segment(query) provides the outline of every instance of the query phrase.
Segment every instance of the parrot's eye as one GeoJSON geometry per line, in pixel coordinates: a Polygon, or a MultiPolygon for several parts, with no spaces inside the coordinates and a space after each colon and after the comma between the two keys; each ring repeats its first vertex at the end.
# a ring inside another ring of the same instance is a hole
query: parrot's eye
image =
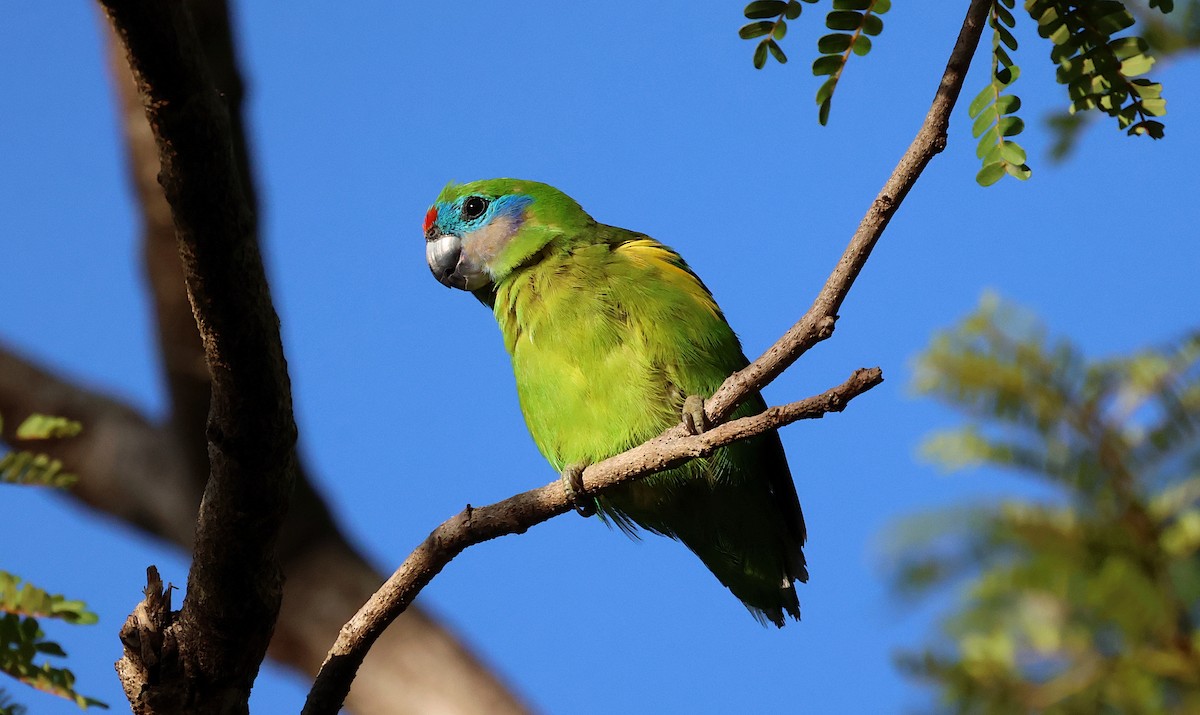
{"type": "Polygon", "coordinates": [[[488,200],[480,196],[469,196],[464,200],[461,210],[462,219],[469,221],[478,217],[484,213],[489,204],[488,200]]]}

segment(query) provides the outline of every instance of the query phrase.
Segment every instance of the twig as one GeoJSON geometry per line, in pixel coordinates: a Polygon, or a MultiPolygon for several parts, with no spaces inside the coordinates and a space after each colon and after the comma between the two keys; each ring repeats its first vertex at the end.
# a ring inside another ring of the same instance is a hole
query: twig
{"type": "MultiPolygon", "coordinates": [[[[505,535],[519,533],[573,508],[561,484],[557,481],[486,507],[468,507],[433,531],[342,630],[315,681],[303,711],[305,715],[337,712],[357,669],[373,642],[419,593],[454,557],[470,546],[505,535]]],[[[857,369],[847,381],[825,393],[714,427],[699,435],[689,435],[680,424],[644,444],[588,467],[584,473],[585,493],[594,494],[654,472],[676,466],[691,459],[710,455],[716,448],[804,419],[819,418],[830,412],[841,411],[851,399],[883,381],[880,368],[857,369]]]]}
{"type": "Polygon", "coordinates": [[[838,311],[851,287],[890,220],[928,163],[945,148],[950,115],[959,94],[972,58],[975,53],[990,5],[989,0],[972,0],[931,106],[918,133],[871,205],[834,270],[806,314],[752,364],[729,377],[706,403],[706,412],[710,422],[719,422],[733,412],[745,397],[769,383],[812,346],[832,335],[838,311]]]}
{"type": "MultiPolygon", "coordinates": [[[[972,0],[930,109],[919,132],[871,206],[836,267],[806,314],[750,366],[730,376],[705,404],[710,423],[719,424],[748,396],[769,383],[810,347],[832,335],[837,312],[890,219],[932,157],[944,149],[949,119],[980,37],[991,0],[972,0]]],[[[505,534],[519,533],[570,508],[557,482],[481,509],[468,508],[436,529],[345,627],[327,656],[305,703],[304,715],[336,714],[372,642],[417,594],[455,555],[471,544],[505,534]]],[[[790,416],[815,407],[812,401],[833,400],[805,416],[820,416],[883,380],[877,368],[857,371],[846,383],[820,396],[718,426],[697,437],[688,437],[680,424],[647,443],[584,470],[584,491],[591,493],[710,452],[717,447],[707,440],[743,438],[800,418],[796,416],[770,425],[783,412],[790,416]],[[758,419],[757,429],[749,426],[758,419]]]]}

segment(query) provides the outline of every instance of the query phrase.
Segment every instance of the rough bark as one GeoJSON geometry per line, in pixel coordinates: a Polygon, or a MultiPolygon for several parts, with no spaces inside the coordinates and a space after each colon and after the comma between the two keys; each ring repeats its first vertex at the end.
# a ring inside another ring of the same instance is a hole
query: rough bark
{"type": "MultiPolygon", "coordinates": [[[[129,167],[142,209],[145,264],[154,302],[162,360],[171,402],[170,420],[156,425],[122,403],[54,376],[0,345],[0,414],[16,416],[35,411],[71,415],[88,425],[83,437],[38,447],[63,459],[82,479],[73,494],[88,504],[189,549],[194,546],[197,508],[211,468],[206,436],[212,375],[188,298],[172,212],[159,183],[159,147],[122,51],[117,47],[114,75],[121,93],[130,157],[129,167]]],[[[272,657],[313,675],[340,626],[383,580],[342,535],[301,468],[291,509],[279,535],[279,551],[288,579],[278,629],[269,646],[272,657]]],[[[197,86],[195,72],[151,68],[147,75],[161,79],[149,111],[163,115],[168,129],[205,117],[191,150],[213,145],[212,131],[228,144],[223,161],[192,167],[194,177],[215,178],[229,194],[239,183],[241,199],[229,202],[230,214],[215,219],[234,244],[229,266],[258,262],[253,187],[240,109],[243,92],[225,3],[221,0],[196,0],[188,4],[212,85],[197,86]]],[[[525,709],[452,635],[423,613],[413,611],[382,643],[378,657],[362,671],[366,682],[349,704],[357,713],[520,713],[525,709]]],[[[127,639],[140,662],[121,666],[138,699],[157,702],[167,711],[181,698],[195,700],[181,690],[157,698],[143,688],[148,672],[144,658],[152,660],[156,681],[179,652],[161,653],[172,648],[174,620],[158,589],[147,587],[147,600],[136,612],[127,639]]],[[[140,60],[155,63],[168,57],[181,20],[174,7],[143,15],[141,6],[115,2],[112,10],[147,33],[159,32],[159,45],[140,60]]],[[[267,372],[274,372],[277,417],[289,401],[281,353],[267,349],[267,372]]],[[[280,466],[295,458],[289,445],[290,414],[275,422],[280,440],[266,440],[280,466]]],[[[195,202],[177,176],[163,176],[176,187],[176,199],[193,212],[212,208],[195,202]]],[[[263,347],[252,342],[219,352],[220,339],[210,341],[215,356],[237,357],[263,347]]],[[[237,663],[239,691],[251,681],[258,663],[253,656],[237,663]]],[[[190,228],[192,241],[210,239],[194,221],[190,228]]],[[[269,295],[261,282],[258,305],[270,308],[269,295]]],[[[195,264],[197,256],[186,235],[184,249],[195,264]]],[[[243,366],[226,364],[221,373],[238,372],[243,366]]],[[[207,705],[191,702],[189,709],[207,709],[207,705]]],[[[174,678],[179,668],[165,670],[174,678]]]]}
{"type": "MultiPolygon", "coordinates": [[[[212,386],[206,427],[209,470],[196,524],[186,596],[179,612],[167,615],[167,625],[132,618],[120,632],[126,651],[117,669],[134,712],[247,713],[250,689],[271,637],[282,599],[282,576],[276,546],[295,480],[294,448],[296,436],[289,380],[275,313],[257,243],[255,213],[244,188],[234,146],[229,110],[213,82],[189,13],[183,4],[112,0],[103,6],[125,49],[158,150],[161,167],[158,178],[170,207],[187,293],[199,331],[212,386]]],[[[160,600],[152,582],[147,588],[147,603],[160,600]]]]}

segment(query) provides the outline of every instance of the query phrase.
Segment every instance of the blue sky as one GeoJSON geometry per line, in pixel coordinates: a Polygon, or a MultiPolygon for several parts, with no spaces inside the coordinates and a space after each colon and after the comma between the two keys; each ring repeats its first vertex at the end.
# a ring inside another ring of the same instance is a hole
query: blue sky
{"type": "MultiPolygon", "coordinates": [[[[811,72],[821,12],[806,12],[783,43],[793,63],[752,69],[752,44],[738,39],[740,3],[547,3],[456,3],[454,15],[436,3],[241,3],[237,19],[263,213],[263,240],[292,377],[305,458],[347,530],[380,567],[390,571],[431,528],[467,503],[487,503],[556,478],[525,432],[500,336],[489,313],[469,296],[440,287],[424,264],[420,219],[444,183],[508,175],[550,182],[573,196],[599,220],[648,233],[680,251],[713,291],[752,359],[804,313],[875,194],[920,125],[961,21],[960,3],[896,3],[870,57],[853,58],[834,100],[830,126],[818,127],[811,72]]],[[[636,542],[573,515],[471,550],[452,563],[421,597],[537,707],[546,712],[897,712],[926,702],[927,694],[900,678],[890,653],[927,637],[934,609],[895,602],[883,580],[887,525],[920,510],[1032,491],[1016,478],[982,472],[946,477],[916,456],[921,438],[956,418],[907,389],[913,359],[933,333],[970,311],[987,288],[1028,307],[1093,354],[1116,353],[1176,337],[1198,320],[1195,157],[1200,156],[1200,68],[1194,58],[1154,68],[1168,100],[1166,141],[1128,139],[1106,118],[1083,136],[1078,154],[1060,167],[1048,163],[1041,117],[1065,103],[1044,44],[1024,17],[1016,35],[1033,180],[980,189],[965,100],[955,112],[948,149],[934,161],[897,215],[842,310],[837,333],[765,390],[769,402],[796,400],[839,382],[855,367],[881,365],[887,381],[840,414],[782,432],[809,526],[810,583],[800,591],[804,620],[781,631],[761,629],[685,548],[659,537],[636,542]]],[[[0,226],[6,264],[0,290],[0,339],[85,383],[114,393],[153,415],[165,410],[120,139],[95,7],[77,1],[8,5],[0,25],[3,131],[0,136],[0,226]]],[[[86,599],[101,616],[100,626],[50,630],[69,650],[81,690],[125,709],[111,665],[121,654],[115,632],[140,596],[146,564],[181,584],[188,570],[183,556],[42,490],[7,488],[0,509],[7,532],[38,536],[0,541],[0,566],[51,590],[86,599]]],[[[297,712],[307,683],[269,666],[254,689],[254,712],[297,712]]],[[[39,713],[75,712],[74,707],[0,683],[39,713]]],[[[968,101],[986,82],[986,56],[979,55],[963,94],[968,101]]]]}

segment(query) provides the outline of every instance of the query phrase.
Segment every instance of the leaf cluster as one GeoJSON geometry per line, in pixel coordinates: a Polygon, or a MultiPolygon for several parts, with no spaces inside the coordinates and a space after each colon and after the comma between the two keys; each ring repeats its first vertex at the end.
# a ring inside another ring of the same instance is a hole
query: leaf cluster
{"type": "MultiPolygon", "coordinates": [[[[819,121],[823,126],[827,123],[834,92],[851,54],[863,56],[869,53],[872,46],[871,37],[879,35],[884,27],[880,16],[890,10],[891,0],[834,0],[832,10],[826,15],[825,26],[832,32],[819,38],[817,48],[820,55],[813,63],[812,70],[815,76],[826,78],[816,93],[819,121]]],[[[761,69],[765,66],[768,53],[783,65],[788,59],[778,43],[787,33],[787,20],[799,19],[803,5],[797,0],[757,0],[747,5],[743,11],[745,17],[756,21],[743,26],[738,33],[744,39],[764,38],[756,47],[753,59],[755,68],[761,69]]],[[[818,0],[803,0],[812,4],[818,0]]]]}
{"type": "MultiPolygon", "coordinates": [[[[1142,37],[1146,40],[1152,54],[1161,61],[1176,55],[1194,52],[1200,48],[1200,0],[1187,0],[1176,8],[1174,3],[1162,3],[1151,0],[1148,4],[1130,3],[1128,7],[1134,15],[1142,37]]],[[[1096,116],[1095,112],[1073,112],[1064,109],[1049,116],[1046,122],[1054,139],[1049,152],[1052,159],[1061,161],[1073,151],[1082,132],[1096,116]]]]}
{"type": "MultiPolygon", "coordinates": [[[[1026,0],[1026,9],[1037,22],[1039,35],[1052,40],[1051,59],[1058,64],[1057,81],[1067,86],[1071,101],[1070,112],[1097,109],[1118,120],[1118,125],[1130,135],[1147,135],[1157,139],[1163,137],[1163,123],[1148,118],[1166,115],[1161,84],[1139,77],[1147,72],[1156,60],[1148,54],[1149,46],[1145,39],[1136,36],[1114,37],[1135,24],[1134,17],[1122,2],[1115,0],[1096,0],[1092,2],[1078,3],[1065,0],[1026,0]]],[[[1173,10],[1172,0],[1160,0],[1157,5],[1164,13],[1173,10]]]]}
{"type": "MultiPolygon", "coordinates": [[[[0,483],[35,485],[63,488],[73,485],[77,480],[76,475],[62,471],[62,462],[46,454],[29,450],[13,450],[0,457],[0,483]]],[[[16,428],[15,438],[20,441],[30,441],[69,438],[81,433],[82,426],[79,422],[61,417],[38,414],[31,414],[16,428]]]]}
{"type": "Polygon", "coordinates": [[[826,28],[835,31],[818,39],[818,50],[821,55],[813,62],[812,71],[815,76],[828,76],[817,91],[818,120],[823,126],[827,123],[833,94],[851,54],[866,56],[872,47],[870,37],[879,35],[884,27],[880,16],[890,10],[890,0],[834,0],[833,10],[826,15],[826,28]]]}
{"type": "MultiPolygon", "coordinates": [[[[1024,0],[1025,10],[1036,24],[1039,35],[1051,42],[1050,57],[1058,66],[1056,80],[1067,87],[1070,113],[1051,120],[1060,140],[1053,151],[1061,154],[1083,123],[1076,113],[1091,110],[1112,116],[1127,134],[1163,138],[1164,126],[1157,118],[1167,114],[1161,85],[1143,77],[1156,60],[1150,55],[1151,42],[1137,35],[1119,35],[1134,26],[1133,0],[1024,0]]],[[[985,187],[1008,175],[1024,180],[1031,175],[1024,148],[1013,138],[1022,132],[1025,123],[1017,114],[1022,102],[1010,89],[1021,73],[1011,54],[1017,50],[1015,0],[992,0],[988,22],[992,31],[990,80],[969,107],[981,168],[975,180],[985,187]]],[[[826,78],[817,91],[818,121],[827,124],[832,98],[851,54],[866,55],[883,26],[880,16],[890,8],[890,0],[833,0],[833,9],[826,15],[826,27],[833,32],[818,39],[818,56],[812,67],[814,75],[826,78]]],[[[744,39],[762,38],[754,51],[754,67],[762,69],[769,54],[784,64],[787,58],[779,44],[787,32],[786,21],[800,18],[801,4],[796,0],[755,0],[742,11],[751,22],[738,31],[744,39]]],[[[1174,0],[1148,0],[1148,7],[1165,15],[1175,10],[1174,0]]],[[[1191,0],[1188,12],[1196,18],[1195,34],[1200,37],[1200,2],[1191,0]]],[[[1182,30],[1166,34],[1187,44],[1187,21],[1182,30]]],[[[1146,32],[1162,35],[1165,25],[1150,25],[1146,32]]]]}
{"type": "MultiPolygon", "coordinates": [[[[75,689],[75,676],[70,670],[55,666],[39,657],[66,657],[66,653],[58,643],[46,639],[38,619],[55,619],[77,625],[95,624],[98,619],[82,601],[66,599],[62,594],[52,594],[7,572],[0,571],[0,672],[40,690],[75,702],[80,708],[108,706],[102,702],[78,693],[75,689]]],[[[0,482],[43,485],[62,487],[74,482],[74,476],[61,472],[61,462],[39,453],[21,451],[7,453],[0,461],[0,482]]],[[[28,441],[68,438],[78,435],[82,428],[79,422],[59,417],[34,414],[23,421],[14,433],[17,440],[28,441]]],[[[17,715],[27,709],[16,704],[0,691],[0,715],[17,715]]]]}
{"type": "Polygon", "coordinates": [[[1017,41],[1010,30],[1016,25],[1012,11],[1016,0],[995,0],[989,14],[988,23],[992,30],[992,59],[989,85],[984,88],[969,105],[968,112],[973,121],[972,133],[978,140],[977,154],[983,165],[976,178],[980,185],[987,186],[996,182],[1007,173],[1022,180],[1029,178],[1031,171],[1026,162],[1026,151],[1012,138],[1024,130],[1024,121],[1014,114],[1020,109],[1021,101],[1019,96],[1004,93],[1019,78],[1020,70],[1008,52],[1017,48],[1017,41]]]}
{"type": "Polygon", "coordinates": [[[990,297],[976,313],[936,339],[919,361],[916,389],[941,400],[966,416],[965,427],[935,436],[926,446],[927,454],[951,469],[980,465],[1019,472],[1037,481],[1048,496],[1039,500],[1008,500],[912,518],[899,527],[893,578],[900,592],[914,597],[967,578],[966,593],[956,612],[944,620],[942,637],[924,649],[899,655],[902,670],[937,687],[947,711],[967,713],[1033,712],[1058,713],[1132,712],[1179,713],[1200,711],[1200,475],[1200,332],[1166,348],[1108,360],[1089,360],[1067,340],[1052,341],[1029,315],[990,297]]]}
{"type": "Polygon", "coordinates": [[[13,701],[3,689],[0,689],[0,715],[27,715],[28,711],[27,708],[13,701]]]}
{"type": "MultiPolygon", "coordinates": [[[[757,43],[753,56],[753,63],[756,69],[762,69],[766,63],[768,54],[781,64],[787,63],[787,57],[778,43],[786,35],[788,27],[787,21],[799,19],[803,7],[798,0],[755,0],[746,6],[743,12],[746,18],[755,21],[745,25],[739,29],[739,36],[744,39],[752,39],[763,38],[757,43]]],[[[803,0],[810,4],[817,0],[803,0]]]]}
{"type": "Polygon", "coordinates": [[[87,610],[83,601],[69,600],[59,594],[51,594],[9,573],[0,571],[0,671],[35,688],[73,701],[81,708],[92,706],[107,708],[107,704],[82,695],[75,690],[75,677],[68,669],[55,667],[47,661],[35,661],[39,656],[66,657],[66,653],[58,643],[47,640],[38,622],[39,618],[58,619],[71,624],[91,624],[97,622],[97,615],[87,610]]]}

